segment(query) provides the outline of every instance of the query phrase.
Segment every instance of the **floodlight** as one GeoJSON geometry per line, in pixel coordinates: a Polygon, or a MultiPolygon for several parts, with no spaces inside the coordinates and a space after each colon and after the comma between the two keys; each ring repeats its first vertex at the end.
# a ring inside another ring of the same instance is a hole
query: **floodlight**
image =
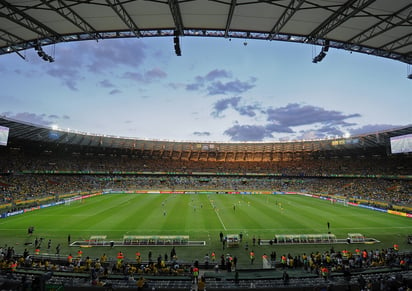
{"type": "Polygon", "coordinates": [[[45,52],[44,51],[39,43],[36,43],[34,47],[37,52],[38,56],[41,58],[45,61],[52,62],[54,62],[54,58],[53,57],[49,55],[45,52]]]}
{"type": "Polygon", "coordinates": [[[179,38],[180,37],[176,36],[174,38],[174,44],[175,52],[177,56],[181,56],[181,52],[179,38]]]}
{"type": "Polygon", "coordinates": [[[321,51],[313,60],[312,62],[315,63],[317,63],[323,60],[323,59],[326,55],[327,54],[323,51],[321,51]]]}
{"type": "Polygon", "coordinates": [[[326,52],[324,53],[328,52],[329,48],[330,42],[329,40],[326,40],[324,45],[322,49],[322,51],[326,52]]]}
{"type": "Polygon", "coordinates": [[[314,63],[318,63],[318,62],[322,61],[329,49],[329,40],[326,40],[324,46],[323,46],[321,51],[317,56],[313,58],[312,62],[314,63]]]}

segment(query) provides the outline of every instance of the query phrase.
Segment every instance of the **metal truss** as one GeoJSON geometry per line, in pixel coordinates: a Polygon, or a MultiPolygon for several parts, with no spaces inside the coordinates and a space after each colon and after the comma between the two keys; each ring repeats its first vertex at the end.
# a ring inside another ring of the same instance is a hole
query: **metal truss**
{"type": "Polygon", "coordinates": [[[377,36],[398,26],[400,26],[412,21],[412,3],[397,11],[391,15],[387,16],[379,21],[378,23],[348,40],[349,43],[362,43],[367,41],[377,36]],[[399,17],[403,13],[407,14],[405,18],[399,17]]]}
{"type": "Polygon", "coordinates": [[[43,24],[38,21],[22,11],[18,10],[15,6],[11,5],[4,0],[0,0],[1,7],[0,10],[0,17],[3,17],[31,31],[36,34],[40,38],[50,38],[57,42],[61,36],[56,32],[50,28],[43,24]]]}
{"type": "Polygon", "coordinates": [[[236,0],[232,0],[231,2],[229,11],[225,27],[225,33],[224,37],[227,38],[229,34],[231,22],[232,20],[237,1],[236,0]]]}
{"type": "Polygon", "coordinates": [[[274,26],[270,32],[268,39],[272,41],[275,37],[281,30],[291,18],[299,9],[301,6],[305,1],[306,0],[291,0],[287,8],[283,13],[274,26]]]}
{"type": "Polygon", "coordinates": [[[176,29],[175,29],[177,32],[179,36],[183,35],[183,31],[184,29],[182,17],[179,5],[179,2],[176,0],[167,0],[169,7],[172,14],[176,29]]]}
{"type": "Polygon", "coordinates": [[[66,19],[80,29],[81,31],[90,33],[90,38],[98,40],[99,36],[99,33],[88,23],[72,9],[62,0],[51,1],[49,0],[41,0],[43,4],[47,5],[49,8],[55,11],[60,15],[66,19]],[[56,6],[52,4],[54,4],[55,2],[56,6]]]}
{"type": "Polygon", "coordinates": [[[119,0],[106,0],[106,2],[116,13],[119,17],[127,26],[130,30],[136,37],[141,37],[140,30],[127,11],[123,6],[119,0]]]}
{"type": "Polygon", "coordinates": [[[367,41],[388,31],[401,27],[410,27],[412,20],[412,4],[408,4],[403,8],[388,15],[373,15],[367,12],[366,8],[377,0],[349,0],[342,4],[325,5],[306,0],[268,1],[251,0],[247,2],[240,2],[236,0],[209,0],[228,6],[225,25],[221,28],[212,30],[206,28],[192,29],[184,27],[180,4],[195,0],[145,0],[168,5],[174,23],[174,27],[141,30],[136,24],[125,7],[132,0],[39,0],[35,6],[14,5],[12,1],[0,0],[0,17],[5,18],[34,34],[31,39],[24,38],[0,28],[0,40],[7,45],[0,48],[0,55],[26,50],[34,47],[37,43],[43,46],[64,42],[105,39],[143,37],[161,37],[186,36],[232,38],[270,40],[312,44],[322,46],[328,40],[330,48],[342,49],[396,60],[408,64],[412,64],[412,52],[405,49],[412,45],[412,33],[407,34],[376,47],[371,47],[366,44],[367,41]],[[235,14],[236,7],[240,5],[257,4],[262,2],[280,7],[283,12],[269,31],[259,31],[231,30],[232,19],[235,14]],[[126,25],[124,29],[117,31],[98,31],[80,15],[74,7],[85,3],[102,6],[110,7],[126,25]],[[329,11],[330,15],[309,34],[301,35],[281,33],[283,29],[296,13],[308,9],[323,9],[329,11]],[[45,24],[41,23],[26,12],[29,8],[53,11],[77,27],[82,32],[61,35],[45,24]],[[339,27],[352,17],[375,17],[377,22],[351,38],[345,41],[328,38],[328,33],[339,27]]]}
{"type": "Polygon", "coordinates": [[[310,33],[308,37],[309,41],[313,39],[320,39],[324,38],[330,32],[339,26],[350,18],[358,13],[371,4],[377,0],[350,0],[331,15],[322,23],[314,30],[310,33]]]}

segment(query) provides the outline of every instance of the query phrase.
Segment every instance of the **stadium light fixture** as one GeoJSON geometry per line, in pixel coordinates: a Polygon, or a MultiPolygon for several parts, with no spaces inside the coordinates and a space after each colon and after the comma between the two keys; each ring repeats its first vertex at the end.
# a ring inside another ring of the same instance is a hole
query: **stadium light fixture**
{"type": "Polygon", "coordinates": [[[181,56],[181,52],[179,36],[179,33],[176,29],[174,32],[174,44],[175,52],[177,56],[181,56]]]}
{"type": "Polygon", "coordinates": [[[317,63],[322,61],[326,55],[329,49],[329,40],[326,40],[324,46],[323,46],[321,51],[318,55],[314,57],[312,61],[313,63],[317,63]]]}
{"type": "Polygon", "coordinates": [[[36,50],[39,57],[46,61],[50,62],[50,63],[55,61],[53,57],[49,55],[45,52],[44,51],[41,46],[37,41],[36,44],[34,46],[35,50],[36,50]]]}

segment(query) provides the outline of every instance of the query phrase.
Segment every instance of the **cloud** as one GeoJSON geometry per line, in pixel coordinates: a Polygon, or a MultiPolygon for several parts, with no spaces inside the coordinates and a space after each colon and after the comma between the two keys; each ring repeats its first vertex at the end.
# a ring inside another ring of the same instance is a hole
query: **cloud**
{"type": "Polygon", "coordinates": [[[221,117],[222,117],[221,113],[227,109],[232,108],[240,114],[240,115],[245,116],[252,117],[256,116],[256,110],[260,110],[260,106],[256,104],[254,105],[251,104],[241,105],[241,97],[230,97],[232,98],[227,98],[221,99],[215,102],[213,107],[214,111],[212,111],[211,115],[216,118],[221,117]]]}
{"type": "Polygon", "coordinates": [[[205,136],[209,136],[211,135],[210,132],[205,131],[203,132],[196,131],[192,133],[193,135],[201,137],[205,136]]]}
{"type": "Polygon", "coordinates": [[[350,133],[352,135],[359,135],[372,133],[387,130],[401,127],[403,127],[399,125],[379,124],[374,124],[372,125],[365,125],[361,127],[348,129],[350,133]]]}
{"type": "Polygon", "coordinates": [[[240,115],[251,117],[255,117],[256,115],[256,110],[260,110],[260,106],[258,105],[247,105],[243,106],[238,106],[234,108],[239,112],[240,115]]]}
{"type": "MultiPolygon", "coordinates": [[[[24,70],[23,71],[20,69],[15,69],[12,71],[18,75],[20,75],[28,78],[32,78],[35,74],[39,74],[39,72],[35,70],[26,70],[28,71],[24,70]]],[[[7,70],[2,70],[5,71],[7,70]]]]}
{"type": "Polygon", "coordinates": [[[335,125],[325,125],[316,130],[317,134],[317,138],[324,138],[330,136],[342,136],[344,135],[344,131],[342,129],[335,125]]]}
{"type": "Polygon", "coordinates": [[[320,137],[318,132],[314,130],[306,130],[308,131],[303,131],[301,137],[298,139],[303,140],[312,140],[322,138],[320,137]]]}
{"type": "Polygon", "coordinates": [[[122,92],[121,90],[116,88],[116,86],[109,80],[105,79],[101,81],[97,84],[104,88],[111,88],[110,92],[109,90],[109,95],[113,95],[118,94],[122,92]]]}
{"type": "Polygon", "coordinates": [[[135,72],[125,72],[120,78],[127,79],[138,82],[143,82],[143,75],[141,73],[135,72]]]}
{"type": "Polygon", "coordinates": [[[46,67],[45,72],[49,75],[58,79],[61,80],[63,85],[74,91],[78,91],[77,83],[85,78],[82,75],[82,70],[84,70],[84,63],[88,58],[88,50],[82,48],[87,45],[88,41],[84,43],[71,43],[66,46],[59,46],[57,51],[56,51],[55,55],[47,52],[49,54],[54,55],[56,61],[52,63],[46,63],[42,62],[40,65],[46,67]]]}
{"type": "Polygon", "coordinates": [[[356,114],[345,115],[341,112],[332,110],[326,110],[323,108],[310,105],[303,105],[296,103],[290,103],[284,107],[274,108],[276,109],[271,108],[267,109],[267,120],[273,122],[283,125],[288,126],[295,126],[308,125],[318,123],[328,124],[343,125],[350,125],[343,120],[350,118],[359,117],[362,115],[355,113],[356,114]]]}
{"type": "Polygon", "coordinates": [[[190,91],[194,91],[199,90],[204,87],[205,79],[205,77],[201,76],[196,76],[194,82],[186,85],[186,90],[190,91]]]}
{"type": "Polygon", "coordinates": [[[343,136],[345,132],[340,128],[336,126],[328,125],[327,125],[320,128],[307,130],[302,130],[299,135],[296,136],[297,139],[302,140],[319,139],[326,138],[330,137],[343,136]]]}
{"type": "Polygon", "coordinates": [[[53,117],[51,118],[55,119],[59,118],[55,115],[38,114],[26,112],[23,112],[14,114],[10,112],[5,112],[1,114],[8,116],[7,117],[21,121],[30,123],[38,125],[44,125],[49,126],[55,122],[47,119],[48,118],[53,117]]]}
{"type": "Polygon", "coordinates": [[[203,76],[201,75],[196,76],[193,82],[186,84],[185,88],[189,91],[196,91],[206,89],[207,95],[230,94],[237,94],[245,92],[249,90],[255,86],[256,78],[251,78],[247,81],[241,81],[237,79],[225,82],[221,81],[224,79],[228,79],[232,78],[232,73],[228,71],[224,70],[214,69],[203,76]]]}
{"type": "Polygon", "coordinates": [[[214,105],[214,109],[211,114],[213,117],[221,117],[223,111],[232,108],[241,115],[252,117],[256,116],[258,109],[261,114],[266,115],[266,124],[255,125],[245,124],[237,124],[224,131],[224,134],[230,136],[232,140],[240,141],[255,140],[263,140],[266,138],[272,138],[274,133],[286,133],[291,134],[300,139],[312,139],[323,138],[331,136],[341,136],[348,131],[348,127],[356,125],[356,123],[350,123],[345,120],[356,117],[360,117],[360,114],[345,114],[339,111],[333,110],[327,110],[323,108],[310,105],[303,105],[296,103],[287,104],[286,106],[275,108],[270,107],[266,109],[257,104],[250,104],[242,105],[240,96],[218,100],[214,105]],[[295,130],[300,127],[305,127],[298,132],[295,130]],[[304,129],[309,126],[313,129],[304,129]]]}
{"type": "Polygon", "coordinates": [[[59,66],[46,70],[46,73],[51,76],[57,78],[61,80],[63,85],[64,85],[73,91],[77,91],[78,90],[77,86],[77,82],[82,80],[83,78],[78,70],[68,67],[64,67],[59,65],[59,66]]]}
{"type": "Polygon", "coordinates": [[[108,70],[122,66],[135,68],[142,65],[146,57],[146,46],[142,41],[134,39],[117,39],[116,41],[112,40],[104,40],[97,44],[90,42],[85,42],[85,45],[80,48],[88,57],[87,67],[90,72],[99,73],[103,73],[108,70]]]}
{"type": "Polygon", "coordinates": [[[112,95],[120,94],[122,91],[118,89],[114,89],[110,91],[109,94],[112,95]]]}
{"type": "Polygon", "coordinates": [[[205,77],[204,75],[204,79],[208,81],[212,81],[216,79],[225,78],[231,78],[231,73],[225,70],[222,70],[217,69],[210,71],[205,77]]]}
{"type": "MultiPolygon", "coordinates": [[[[104,40],[97,43],[92,41],[68,43],[66,46],[59,46],[55,53],[51,53],[46,50],[47,53],[55,57],[56,62],[50,63],[41,63],[42,66],[47,66],[46,73],[51,76],[61,80],[63,85],[74,91],[78,91],[77,83],[84,79],[83,75],[85,71],[95,74],[104,74],[121,66],[135,69],[141,66],[145,60],[146,56],[146,46],[142,41],[133,39],[117,39],[115,40],[104,40]]],[[[38,58],[34,58],[34,62],[38,62],[38,58]]],[[[149,77],[153,72],[148,71],[149,77]]]]}
{"type": "Polygon", "coordinates": [[[270,124],[266,124],[265,129],[270,132],[283,133],[294,133],[294,132],[289,126],[285,125],[278,124],[274,123],[268,123],[270,124]]]}
{"type": "Polygon", "coordinates": [[[153,68],[145,73],[145,77],[148,79],[153,80],[159,79],[163,79],[167,77],[167,73],[162,70],[159,68],[153,68]]]}
{"type": "Polygon", "coordinates": [[[201,83],[190,83],[192,84],[187,84],[186,86],[186,90],[189,91],[196,91],[200,90],[203,86],[203,84],[201,83]]]}
{"type": "Polygon", "coordinates": [[[230,107],[235,108],[237,107],[241,99],[241,97],[233,97],[231,98],[226,98],[216,101],[213,107],[214,109],[214,111],[210,114],[214,117],[221,117],[221,113],[230,107]]]}
{"type": "Polygon", "coordinates": [[[101,87],[108,88],[112,88],[116,86],[109,80],[105,79],[101,81],[100,80],[99,84],[101,87]]]}
{"type": "Polygon", "coordinates": [[[312,139],[325,138],[331,136],[342,136],[347,130],[343,129],[347,127],[356,125],[356,123],[350,123],[345,120],[353,118],[362,116],[357,113],[347,115],[335,110],[327,110],[320,107],[309,105],[303,105],[296,103],[290,103],[283,107],[267,109],[267,120],[273,124],[267,127],[273,133],[278,133],[282,132],[287,133],[294,133],[293,127],[318,125],[321,127],[314,129],[300,131],[301,136],[297,136],[298,139],[312,139]]]}
{"type": "Polygon", "coordinates": [[[208,95],[214,95],[223,94],[223,95],[231,93],[238,94],[243,93],[249,90],[255,86],[253,83],[256,82],[252,79],[250,80],[245,82],[238,80],[231,81],[224,83],[220,81],[218,81],[214,82],[207,86],[207,89],[208,95]]]}
{"type": "Polygon", "coordinates": [[[63,115],[61,116],[54,114],[50,114],[48,115],[44,113],[43,114],[39,114],[27,112],[23,112],[15,113],[9,111],[7,112],[2,112],[1,115],[6,116],[9,118],[38,125],[50,126],[55,123],[59,120],[68,120],[71,118],[67,115],[63,115]]]}
{"type": "Polygon", "coordinates": [[[152,69],[142,73],[138,72],[125,72],[121,77],[121,78],[130,80],[141,83],[143,82],[146,83],[150,83],[160,79],[163,79],[167,77],[167,73],[160,69],[156,68],[152,69]]]}
{"type": "Polygon", "coordinates": [[[186,87],[187,90],[187,85],[185,85],[181,83],[171,83],[173,82],[169,83],[168,82],[167,86],[175,90],[176,90],[183,87],[184,88],[186,87]]]}
{"type": "Polygon", "coordinates": [[[237,124],[224,131],[224,135],[230,136],[231,140],[236,141],[260,141],[266,138],[271,138],[273,137],[271,133],[266,130],[265,126],[261,125],[241,125],[237,124]]]}
{"type": "Polygon", "coordinates": [[[214,80],[218,79],[229,78],[231,77],[231,73],[225,70],[214,69],[203,76],[200,75],[196,76],[194,82],[186,86],[187,90],[197,90],[204,87],[205,83],[214,81],[214,80]]]}
{"type": "Polygon", "coordinates": [[[361,127],[355,128],[345,128],[347,127],[344,122],[343,125],[339,126],[335,125],[326,125],[316,129],[307,130],[301,131],[301,135],[296,138],[301,139],[316,139],[332,137],[337,137],[335,136],[341,137],[348,133],[353,136],[373,133],[396,128],[401,126],[385,124],[365,125],[361,127]]]}

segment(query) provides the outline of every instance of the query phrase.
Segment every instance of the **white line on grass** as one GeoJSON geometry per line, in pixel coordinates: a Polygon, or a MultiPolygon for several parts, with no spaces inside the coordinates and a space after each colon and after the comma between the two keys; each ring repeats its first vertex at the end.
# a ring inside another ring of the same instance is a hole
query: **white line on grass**
{"type": "Polygon", "coordinates": [[[216,214],[218,217],[225,231],[227,230],[218,212],[218,211],[215,210],[216,214]]]}
{"type": "Polygon", "coordinates": [[[221,223],[225,231],[227,231],[227,230],[218,212],[218,210],[209,198],[209,201],[216,214],[219,219],[219,220],[221,223]]]}

